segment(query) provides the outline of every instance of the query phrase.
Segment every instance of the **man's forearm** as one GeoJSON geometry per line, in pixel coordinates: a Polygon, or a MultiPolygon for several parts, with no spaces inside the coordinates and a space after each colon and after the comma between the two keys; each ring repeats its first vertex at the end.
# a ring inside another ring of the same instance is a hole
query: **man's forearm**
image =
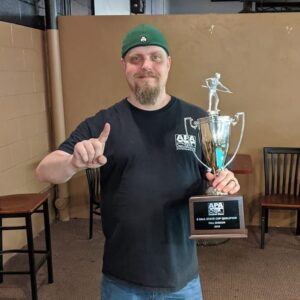
{"type": "Polygon", "coordinates": [[[41,181],[50,182],[56,184],[63,183],[67,181],[76,173],[81,170],[75,168],[71,162],[73,156],[63,151],[57,150],[47,155],[42,161],[41,161],[36,170],[37,178],[41,181]]]}

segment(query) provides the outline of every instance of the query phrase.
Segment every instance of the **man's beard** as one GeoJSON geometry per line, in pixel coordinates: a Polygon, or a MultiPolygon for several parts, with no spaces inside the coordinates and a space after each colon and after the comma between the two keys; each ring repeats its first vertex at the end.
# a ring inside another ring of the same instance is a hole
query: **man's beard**
{"type": "Polygon", "coordinates": [[[140,79],[144,78],[145,77],[152,77],[151,81],[152,80],[154,80],[154,85],[149,84],[147,81],[139,84],[137,82],[134,86],[133,90],[136,98],[139,103],[143,105],[152,105],[156,104],[158,96],[159,96],[161,89],[159,83],[159,76],[155,73],[152,71],[142,71],[136,74],[135,73],[135,78],[140,79]]]}
{"type": "Polygon", "coordinates": [[[151,87],[146,84],[143,86],[136,86],[135,89],[135,96],[139,103],[143,105],[152,105],[156,104],[157,99],[160,93],[160,87],[158,86],[151,87]]]}

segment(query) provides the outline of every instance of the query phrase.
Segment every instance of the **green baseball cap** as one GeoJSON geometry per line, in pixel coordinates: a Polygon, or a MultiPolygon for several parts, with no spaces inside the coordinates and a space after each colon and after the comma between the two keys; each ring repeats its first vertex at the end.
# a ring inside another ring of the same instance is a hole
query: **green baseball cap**
{"type": "Polygon", "coordinates": [[[147,24],[141,24],[137,26],[128,31],[123,40],[122,48],[121,52],[122,58],[124,58],[127,52],[131,49],[136,47],[153,45],[154,46],[158,46],[164,49],[169,56],[169,52],[168,48],[167,43],[161,31],[155,27],[151,25],[147,24]]]}

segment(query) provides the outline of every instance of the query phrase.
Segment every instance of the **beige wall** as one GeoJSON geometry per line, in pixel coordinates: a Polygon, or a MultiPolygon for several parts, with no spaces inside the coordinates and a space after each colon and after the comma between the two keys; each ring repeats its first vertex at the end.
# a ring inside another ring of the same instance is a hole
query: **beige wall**
{"type": "MultiPolygon", "coordinates": [[[[207,109],[207,90],[201,87],[204,79],[219,71],[222,75],[222,82],[232,90],[234,94],[220,94],[221,102],[220,106],[222,114],[232,114],[243,110],[246,114],[246,129],[240,152],[250,154],[254,164],[254,172],[251,176],[239,175],[245,200],[247,224],[258,224],[259,213],[257,195],[263,191],[262,146],[299,146],[299,123],[298,118],[300,106],[299,102],[300,86],[299,82],[300,66],[300,15],[295,13],[284,14],[189,15],[175,16],[72,17],[61,17],[59,21],[64,91],[64,99],[67,133],[71,131],[81,120],[102,108],[108,107],[126,95],[127,87],[119,62],[121,41],[125,32],[130,28],[140,22],[149,22],[160,27],[168,39],[173,63],[168,88],[170,93],[207,109]]],[[[83,205],[87,204],[87,192],[85,176],[81,172],[71,182],[72,211],[74,216],[81,215],[83,205]]],[[[271,225],[294,225],[295,218],[290,221],[290,213],[271,213],[271,225]]]]}
{"type": "MultiPolygon", "coordinates": [[[[44,32],[26,27],[7,23],[0,22],[0,195],[39,192],[49,186],[47,184],[39,183],[35,178],[34,170],[38,162],[49,150],[49,133],[47,115],[46,86],[44,40],[44,32]]],[[[4,232],[4,248],[18,248],[26,244],[25,233],[20,231],[14,232],[4,232]]],[[[41,215],[34,218],[34,231],[36,235],[43,227],[41,215]]],[[[17,224],[21,221],[16,219],[5,223],[12,223],[17,224]]]]}

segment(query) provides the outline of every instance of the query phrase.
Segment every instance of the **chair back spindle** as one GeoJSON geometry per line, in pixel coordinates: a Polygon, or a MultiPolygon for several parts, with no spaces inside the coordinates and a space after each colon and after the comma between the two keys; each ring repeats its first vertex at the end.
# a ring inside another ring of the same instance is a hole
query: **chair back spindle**
{"type": "Polygon", "coordinates": [[[297,148],[289,148],[291,149],[276,147],[278,148],[264,147],[264,157],[265,191],[265,195],[293,195],[298,196],[300,191],[299,174],[299,165],[300,147],[297,151],[297,148]]]}

